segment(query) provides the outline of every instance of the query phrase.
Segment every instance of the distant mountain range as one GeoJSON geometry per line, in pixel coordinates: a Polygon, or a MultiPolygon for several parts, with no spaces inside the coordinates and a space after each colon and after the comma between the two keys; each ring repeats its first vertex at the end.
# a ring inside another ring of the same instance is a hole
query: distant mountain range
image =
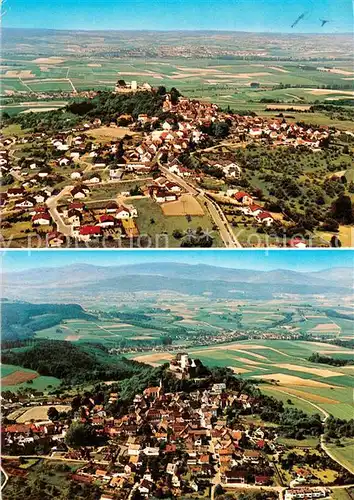
{"type": "Polygon", "coordinates": [[[98,266],[86,264],[77,264],[54,268],[50,267],[3,274],[3,297],[14,292],[20,297],[28,298],[30,293],[47,291],[50,296],[53,292],[63,290],[74,293],[82,291],[94,293],[108,291],[122,292],[155,291],[169,290],[192,295],[210,293],[216,296],[228,297],[239,296],[247,297],[252,296],[270,297],[273,293],[292,293],[301,294],[324,293],[349,293],[354,284],[354,270],[350,267],[331,268],[318,272],[301,272],[282,269],[267,271],[218,267],[201,264],[195,265],[163,262],[165,263],[146,263],[117,266],[98,266]]]}

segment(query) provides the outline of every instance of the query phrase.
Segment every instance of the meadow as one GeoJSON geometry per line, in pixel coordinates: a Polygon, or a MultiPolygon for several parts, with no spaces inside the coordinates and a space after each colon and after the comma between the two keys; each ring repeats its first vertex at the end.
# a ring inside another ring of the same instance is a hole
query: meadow
{"type": "Polygon", "coordinates": [[[60,384],[60,380],[54,377],[44,376],[39,375],[37,372],[17,366],[2,364],[1,367],[1,391],[9,390],[15,392],[19,390],[29,388],[35,391],[41,391],[41,392],[52,389],[60,384]]]}
{"type": "Polygon", "coordinates": [[[353,461],[354,453],[354,439],[346,438],[341,440],[341,446],[337,446],[333,444],[329,444],[328,447],[331,452],[334,456],[336,458],[342,463],[346,465],[350,470],[354,471],[353,461]]]}

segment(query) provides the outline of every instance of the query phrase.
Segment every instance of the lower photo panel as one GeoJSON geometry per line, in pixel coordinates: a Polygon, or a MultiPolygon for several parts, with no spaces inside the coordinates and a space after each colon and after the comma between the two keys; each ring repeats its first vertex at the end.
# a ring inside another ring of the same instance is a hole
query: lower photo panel
{"type": "Polygon", "coordinates": [[[291,500],[316,498],[351,499],[354,493],[354,432],[353,417],[354,355],[353,250],[324,250],[55,250],[13,250],[2,253],[1,343],[1,397],[3,417],[1,447],[1,488],[3,500],[41,499],[84,500],[192,499],[291,500]]]}

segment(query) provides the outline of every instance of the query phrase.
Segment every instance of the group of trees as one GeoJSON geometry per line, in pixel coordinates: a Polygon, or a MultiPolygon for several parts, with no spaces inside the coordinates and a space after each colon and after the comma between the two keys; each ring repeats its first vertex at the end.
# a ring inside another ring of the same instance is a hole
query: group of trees
{"type": "Polygon", "coordinates": [[[345,359],[335,358],[323,355],[321,355],[317,353],[313,353],[308,359],[310,362],[317,363],[326,364],[334,366],[342,366],[353,365],[354,363],[354,359],[345,359]]]}
{"type": "Polygon", "coordinates": [[[43,461],[42,463],[31,469],[29,474],[27,474],[23,477],[12,476],[6,487],[6,500],[17,500],[27,498],[33,500],[51,500],[55,498],[59,500],[99,500],[101,496],[101,491],[99,486],[70,480],[70,475],[73,471],[68,465],[59,463],[50,463],[43,461]],[[57,474],[58,481],[53,480],[57,474]]]}
{"type": "Polygon", "coordinates": [[[41,375],[57,377],[68,384],[73,385],[89,381],[106,380],[122,380],[145,371],[149,371],[149,366],[138,362],[121,357],[110,355],[107,349],[101,344],[97,344],[89,343],[78,346],[66,341],[46,340],[35,340],[32,345],[20,351],[6,350],[1,353],[2,362],[8,364],[17,365],[37,371],[41,375]]]}
{"type": "MultiPolygon", "coordinates": [[[[146,114],[149,116],[159,116],[163,114],[162,105],[167,90],[163,87],[159,87],[156,92],[142,92],[122,94],[116,94],[106,91],[99,91],[94,99],[86,99],[76,98],[63,109],[45,112],[20,114],[11,117],[7,116],[3,117],[8,124],[15,123],[21,124],[23,128],[29,129],[35,131],[46,131],[50,130],[57,131],[67,130],[78,125],[84,121],[89,121],[95,118],[101,119],[102,123],[108,124],[112,121],[116,121],[120,115],[126,114],[132,116],[134,120],[141,114],[146,114]]],[[[180,94],[177,89],[172,88],[170,92],[172,102],[176,102],[180,94]]]]}
{"type": "MultiPolygon", "coordinates": [[[[343,148],[333,144],[329,149],[314,153],[309,152],[306,148],[287,148],[267,149],[263,147],[249,146],[245,149],[239,148],[235,153],[235,159],[242,169],[243,174],[237,185],[255,195],[255,184],[261,182],[263,186],[262,193],[265,204],[265,209],[284,212],[286,224],[278,227],[281,231],[286,230],[287,236],[294,234],[301,234],[305,236],[315,229],[334,232],[338,231],[340,224],[352,224],[354,220],[352,201],[349,195],[352,184],[347,184],[345,178],[331,178],[331,172],[349,169],[352,161],[352,153],[348,151],[343,156],[343,148]]],[[[272,230],[278,231],[275,226],[272,230]]]]}
{"type": "Polygon", "coordinates": [[[347,420],[336,418],[331,415],[326,421],[325,427],[326,435],[330,438],[338,439],[343,437],[350,438],[354,438],[354,419],[347,420]]]}

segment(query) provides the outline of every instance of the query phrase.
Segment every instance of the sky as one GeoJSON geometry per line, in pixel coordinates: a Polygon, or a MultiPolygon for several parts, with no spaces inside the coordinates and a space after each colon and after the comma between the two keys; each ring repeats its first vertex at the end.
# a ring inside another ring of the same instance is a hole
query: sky
{"type": "Polygon", "coordinates": [[[310,33],[315,32],[353,32],[353,0],[147,0],[62,0],[55,2],[44,0],[3,0],[3,8],[2,23],[4,27],[41,28],[55,29],[112,30],[132,29],[143,30],[224,30],[241,31],[310,33]],[[292,30],[291,25],[305,11],[305,17],[292,30]],[[320,19],[332,21],[321,28],[320,19]]]}
{"type": "Polygon", "coordinates": [[[192,250],[153,250],[39,250],[8,250],[2,252],[2,267],[4,272],[10,272],[47,267],[57,267],[75,264],[87,264],[103,266],[112,266],[152,262],[174,262],[190,264],[202,264],[243,269],[250,269],[267,271],[277,269],[286,269],[300,271],[316,271],[336,267],[352,267],[354,263],[354,250],[348,250],[278,250],[215,250],[211,249],[203,250],[198,249],[192,250]]]}

